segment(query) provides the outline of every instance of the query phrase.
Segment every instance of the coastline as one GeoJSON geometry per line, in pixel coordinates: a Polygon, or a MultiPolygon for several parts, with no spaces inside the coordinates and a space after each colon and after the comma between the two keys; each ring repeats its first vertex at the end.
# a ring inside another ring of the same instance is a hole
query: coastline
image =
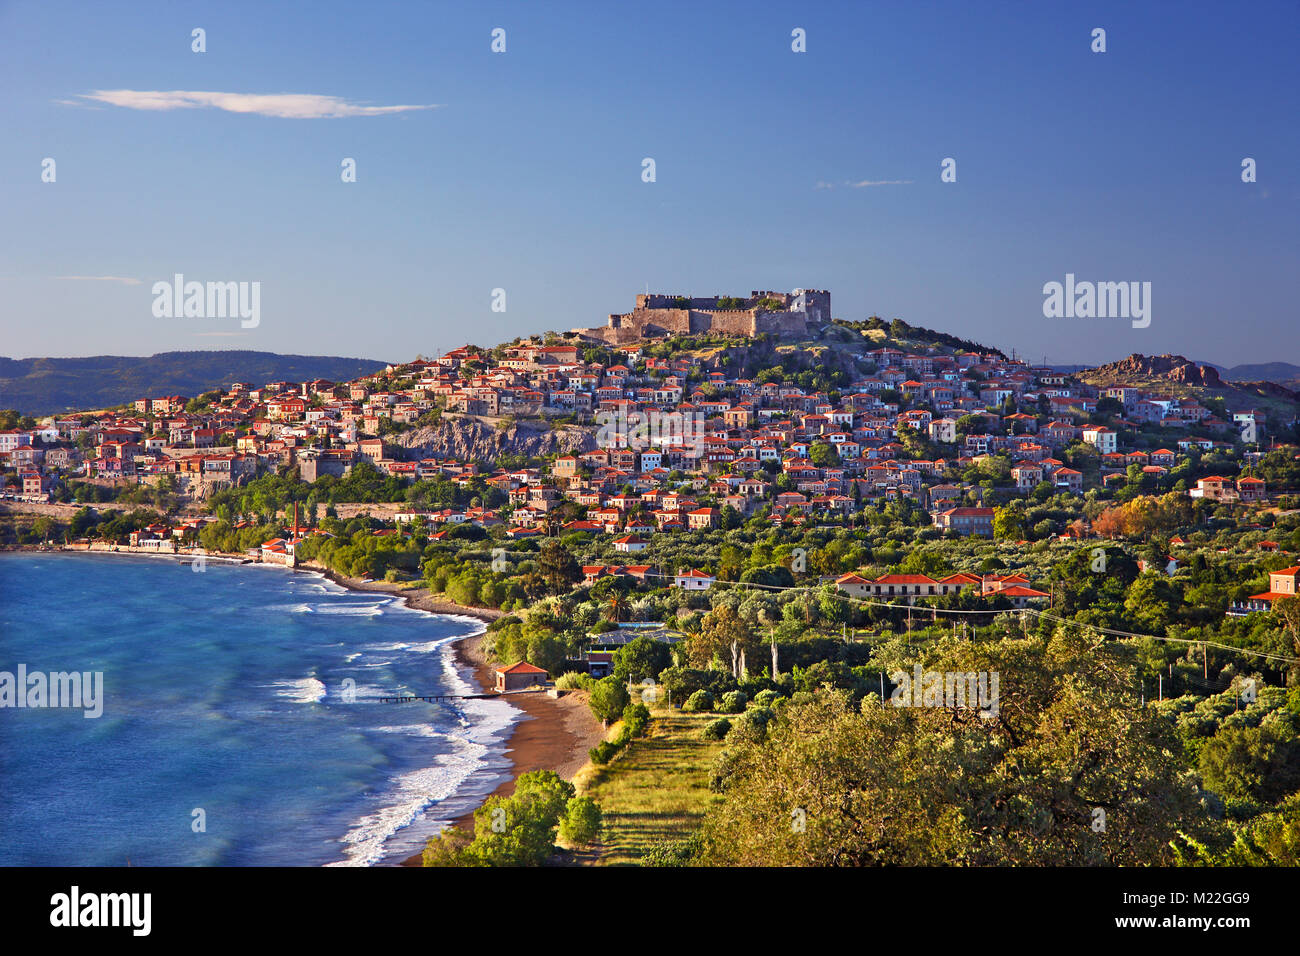
{"type": "MultiPolygon", "coordinates": [[[[585,691],[570,691],[558,698],[542,693],[511,694],[507,702],[524,713],[506,738],[504,754],[511,763],[509,774],[479,805],[492,796],[508,797],[513,793],[520,774],[540,770],[552,770],[570,782],[588,761],[588,751],[605,739],[605,729],[590,710],[585,691]]],[[[407,606],[432,613],[474,618],[488,624],[506,615],[501,610],[460,605],[420,588],[402,588],[397,583],[349,578],[312,561],[295,568],[321,574],[338,585],[352,590],[384,593],[404,598],[407,606]]],[[[477,684],[479,692],[490,692],[496,683],[493,667],[484,650],[485,630],[455,641],[454,650],[456,665],[470,671],[472,683],[477,684]]],[[[451,826],[473,833],[475,807],[452,820],[451,826]]],[[[422,851],[399,862],[401,867],[422,867],[422,851]]]]}
{"type": "MultiPolygon", "coordinates": [[[[552,769],[569,782],[588,761],[588,751],[604,739],[606,730],[590,711],[585,691],[570,691],[557,698],[541,692],[509,695],[508,702],[523,713],[504,742],[504,756],[511,762],[509,773],[488,796],[511,796],[521,773],[552,769]]],[[[318,574],[349,590],[382,593],[403,598],[406,606],[429,613],[470,618],[488,624],[506,615],[501,610],[460,605],[420,588],[403,588],[397,583],[350,578],[314,562],[306,562],[290,570],[318,574]]],[[[483,648],[486,632],[482,630],[454,641],[455,664],[468,672],[479,692],[490,692],[496,683],[493,668],[483,648]]],[[[54,547],[36,545],[5,549],[47,553],[106,554],[187,559],[189,554],[151,554],[139,551],[54,547]]],[[[454,819],[451,825],[472,833],[477,806],[454,819]]],[[[208,553],[207,558],[255,564],[244,555],[208,553]]],[[[422,867],[422,851],[392,865],[422,867]]]]}

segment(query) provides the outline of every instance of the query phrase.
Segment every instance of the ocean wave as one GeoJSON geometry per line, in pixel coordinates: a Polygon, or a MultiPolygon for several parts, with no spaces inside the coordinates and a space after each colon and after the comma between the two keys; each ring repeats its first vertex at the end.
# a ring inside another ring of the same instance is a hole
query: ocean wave
{"type": "Polygon", "coordinates": [[[292,701],[296,703],[316,703],[325,698],[327,692],[325,684],[317,678],[313,676],[295,680],[274,681],[270,686],[280,698],[292,701]]]}
{"type": "Polygon", "coordinates": [[[340,841],[344,847],[344,859],[326,865],[331,866],[371,866],[385,857],[385,845],[394,834],[425,818],[425,810],[455,793],[464,781],[482,764],[487,748],[480,744],[464,742],[460,752],[442,756],[434,766],[403,774],[395,779],[393,789],[382,799],[387,805],[358,819],[340,841]]]}

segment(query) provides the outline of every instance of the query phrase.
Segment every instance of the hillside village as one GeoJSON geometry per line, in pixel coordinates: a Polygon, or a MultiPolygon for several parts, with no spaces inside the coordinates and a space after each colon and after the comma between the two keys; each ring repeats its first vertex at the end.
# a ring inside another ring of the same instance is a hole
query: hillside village
{"type": "MultiPolygon", "coordinates": [[[[1174,492],[1219,505],[1267,506],[1277,490],[1250,472],[1266,453],[1274,426],[1288,433],[1295,421],[1270,422],[1261,410],[1235,411],[1152,389],[1098,386],[994,352],[926,344],[903,348],[863,341],[854,376],[831,388],[806,388],[771,365],[748,377],[720,351],[709,354],[698,337],[720,335],[711,318],[721,313],[748,317],[722,334],[745,341],[760,337],[761,304],[777,310],[786,336],[814,336],[829,311],[829,293],[755,293],[747,299],[640,296],[634,313],[610,316],[610,329],[638,331],[635,342],[607,347],[598,328],[523,340],[491,350],[469,345],[350,381],[239,383],[201,397],[147,395],[116,412],[52,417],[29,428],[0,431],[6,499],[100,501],[133,486],[163,487],[189,503],[175,521],[133,530],[128,547],[171,552],[216,518],[199,513],[210,494],[288,469],[308,485],[367,466],[405,485],[434,479],[494,490],[468,507],[389,509],[392,528],[421,527],[436,541],[460,523],[477,526],[506,541],[583,532],[607,540],[630,564],[585,566],[587,582],[605,573],[645,575],[653,566],[633,563],[657,538],[734,527],[757,514],[774,525],[852,526],[887,504],[904,500],[945,536],[1036,537],[1027,529],[997,529],[997,507],[1013,500],[1135,491],[1174,492]],[[423,428],[477,422],[503,429],[532,420],[569,435],[575,452],[509,462],[429,456],[402,440],[423,428]]],[[[971,586],[1024,604],[1051,599],[1028,582],[886,574],[869,580],[849,572],[837,581],[845,593],[911,601],[971,586]]],[[[251,553],[260,560],[293,564],[297,545],[320,528],[298,518],[251,553]]],[[[713,577],[696,568],[664,577],[683,589],[707,588],[713,577]]],[[[1051,537],[1076,540],[1094,533],[1085,519],[1051,532],[1051,537]]],[[[837,335],[868,335],[856,325],[841,323],[837,335]]]]}

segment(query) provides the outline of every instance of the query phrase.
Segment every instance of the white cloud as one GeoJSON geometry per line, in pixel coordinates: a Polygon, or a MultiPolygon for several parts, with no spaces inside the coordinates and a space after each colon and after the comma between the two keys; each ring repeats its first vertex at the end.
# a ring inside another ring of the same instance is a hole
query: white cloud
{"type": "Polygon", "coordinates": [[[96,90],[86,94],[80,94],[82,99],[130,109],[159,111],[212,108],[234,113],[300,119],[369,116],[437,108],[440,104],[413,105],[369,106],[352,103],[338,97],[315,94],[257,94],[204,91],[168,91],[96,90]]]}
{"type": "Polygon", "coordinates": [[[876,181],[864,180],[855,182],[846,182],[845,185],[854,189],[888,185],[900,185],[914,183],[910,180],[876,181]]]}

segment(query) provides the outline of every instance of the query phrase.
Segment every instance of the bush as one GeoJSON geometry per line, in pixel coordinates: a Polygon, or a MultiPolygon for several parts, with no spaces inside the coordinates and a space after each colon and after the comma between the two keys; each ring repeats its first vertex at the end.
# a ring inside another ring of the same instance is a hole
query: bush
{"type": "Polygon", "coordinates": [[[565,672],[555,682],[557,689],[566,690],[580,689],[589,691],[596,681],[588,674],[580,672],[565,672]]]}
{"type": "Polygon", "coordinates": [[[623,723],[622,735],[627,739],[644,736],[650,720],[650,712],[644,704],[636,703],[629,703],[625,708],[622,715],[623,723]]]}
{"type": "Polygon", "coordinates": [[[732,691],[724,694],[716,706],[716,710],[722,713],[733,714],[739,713],[745,709],[747,699],[745,694],[740,691],[732,691]]]}
{"type": "Polygon", "coordinates": [[[768,725],[776,714],[772,709],[760,706],[755,706],[746,711],[735,723],[732,737],[736,742],[745,741],[760,743],[766,738],[768,725]]]}
{"type": "Polygon", "coordinates": [[[661,867],[680,867],[689,865],[699,854],[702,848],[702,839],[697,833],[684,840],[668,841],[659,841],[652,845],[642,856],[640,861],[642,866],[661,867]]]}
{"type": "Polygon", "coordinates": [[[571,846],[586,846],[593,842],[599,834],[602,823],[602,815],[598,804],[589,797],[581,796],[569,800],[565,814],[560,823],[559,830],[559,838],[571,846]]]}
{"type": "Polygon", "coordinates": [[[755,695],[754,700],[754,704],[764,707],[771,707],[781,695],[776,690],[764,690],[755,695]]]}
{"type": "Polygon", "coordinates": [[[709,723],[702,732],[702,736],[708,740],[722,740],[728,733],[732,727],[731,721],[726,718],[720,718],[709,723]]]}
{"type": "Polygon", "coordinates": [[[713,710],[714,704],[714,697],[708,690],[697,690],[689,697],[682,707],[683,711],[690,712],[705,712],[713,710]]]}
{"type": "Polygon", "coordinates": [[[589,750],[589,757],[592,762],[598,764],[607,764],[619,752],[620,746],[610,741],[603,741],[594,748],[589,750]]]}

